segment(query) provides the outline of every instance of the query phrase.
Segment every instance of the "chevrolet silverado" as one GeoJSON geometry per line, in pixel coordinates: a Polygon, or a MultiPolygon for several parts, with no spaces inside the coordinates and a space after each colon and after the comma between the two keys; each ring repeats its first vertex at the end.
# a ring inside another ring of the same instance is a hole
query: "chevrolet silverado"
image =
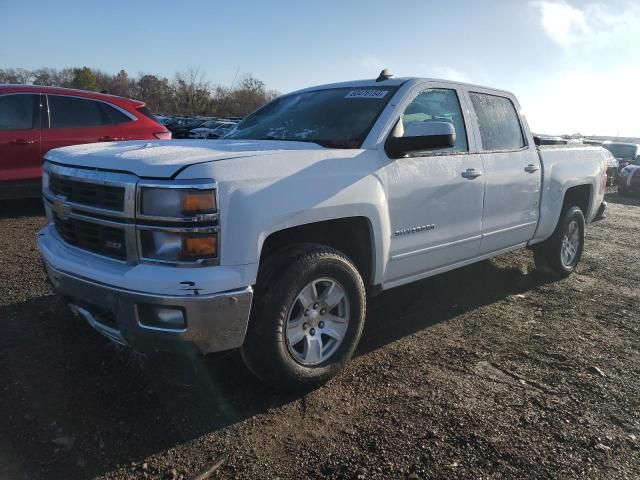
{"type": "Polygon", "coordinates": [[[537,148],[515,96],[505,91],[450,81],[416,78],[392,78],[384,72],[376,79],[312,87],[279,97],[253,113],[220,140],[127,141],[53,149],[45,156],[43,191],[48,223],[38,234],[39,248],[53,288],[68,300],[72,310],[113,341],[141,352],[168,351],[195,355],[238,348],[248,368],[263,381],[284,388],[318,384],[335,375],[353,355],[364,327],[367,296],[521,248],[532,248],[538,269],[563,278],[574,271],[583,251],[586,224],[605,216],[606,158],[601,147],[562,145],[537,148]]]}

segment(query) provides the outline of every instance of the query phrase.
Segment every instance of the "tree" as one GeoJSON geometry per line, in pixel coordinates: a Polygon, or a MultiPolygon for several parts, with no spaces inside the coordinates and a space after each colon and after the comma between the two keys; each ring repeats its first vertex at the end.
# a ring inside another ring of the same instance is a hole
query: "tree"
{"type": "MultiPolygon", "coordinates": [[[[267,94],[264,82],[261,81],[248,74],[241,80],[239,88],[231,92],[230,105],[230,115],[239,116],[245,116],[254,111],[267,102],[267,94]]],[[[272,91],[269,96],[273,95],[272,91]]]]}
{"type": "Polygon", "coordinates": [[[191,67],[184,72],[177,73],[174,83],[174,88],[176,96],[176,107],[180,109],[185,113],[193,115],[206,113],[211,109],[210,86],[208,82],[204,80],[204,74],[199,68],[191,67]]]}
{"type": "Polygon", "coordinates": [[[31,72],[25,69],[19,68],[15,69],[9,68],[11,69],[0,69],[0,83],[21,84],[28,84],[32,76],[31,72]]]}
{"type": "Polygon", "coordinates": [[[137,86],[135,80],[129,78],[128,73],[122,69],[112,78],[111,87],[108,92],[120,96],[132,98],[137,96],[137,86]]]}
{"type": "Polygon", "coordinates": [[[0,69],[0,83],[29,84],[68,87],[94,91],[106,91],[113,94],[144,101],[152,111],[169,114],[214,115],[219,117],[238,116],[245,116],[277,96],[278,92],[266,89],[265,83],[249,74],[241,78],[237,87],[213,86],[206,80],[203,73],[199,68],[192,67],[183,72],[178,72],[173,81],[150,74],[139,74],[137,79],[130,77],[126,71],[122,69],[115,75],[86,67],[64,68],[60,70],[45,67],[31,71],[20,68],[12,68],[0,69]]]}
{"type": "Polygon", "coordinates": [[[60,85],[60,77],[58,72],[56,69],[48,68],[42,68],[33,72],[33,84],[36,85],[52,86],[56,86],[60,85]]]}
{"type": "Polygon", "coordinates": [[[83,67],[81,68],[75,68],[73,71],[74,76],[72,82],[72,87],[83,90],[96,91],[97,89],[97,82],[95,74],[87,67],[83,67]]]}
{"type": "Polygon", "coordinates": [[[160,79],[154,75],[141,75],[137,82],[139,93],[139,98],[145,102],[152,111],[166,113],[175,111],[174,93],[169,83],[168,79],[164,78],[160,79]]]}

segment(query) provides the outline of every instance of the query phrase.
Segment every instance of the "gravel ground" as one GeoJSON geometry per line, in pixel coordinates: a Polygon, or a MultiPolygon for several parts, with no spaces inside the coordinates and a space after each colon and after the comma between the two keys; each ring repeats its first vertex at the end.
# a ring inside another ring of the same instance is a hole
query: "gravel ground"
{"type": "MultiPolygon", "coordinates": [[[[609,219],[588,227],[586,250],[577,274],[563,281],[551,281],[534,273],[531,252],[519,252],[387,292],[371,300],[364,336],[356,357],[343,373],[323,387],[303,395],[285,395],[261,385],[244,370],[235,353],[202,359],[192,386],[176,386],[151,367],[164,359],[141,359],[115,348],[67,310],[48,289],[33,238],[44,221],[39,203],[0,204],[0,379],[0,479],[123,479],[146,478],[176,479],[209,478],[412,478],[640,478],[640,332],[637,324],[640,316],[640,201],[609,194],[609,219]]],[[[180,377],[181,370],[174,366],[172,378],[180,377]]]]}

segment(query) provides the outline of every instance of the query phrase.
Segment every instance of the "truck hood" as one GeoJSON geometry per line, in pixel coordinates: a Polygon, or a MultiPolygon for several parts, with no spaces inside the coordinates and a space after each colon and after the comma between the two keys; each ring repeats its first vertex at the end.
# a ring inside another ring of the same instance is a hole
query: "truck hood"
{"type": "Polygon", "coordinates": [[[167,140],[165,141],[137,141],[98,143],[67,147],[51,150],[45,155],[45,159],[57,163],[72,166],[103,170],[113,170],[131,173],[140,177],[163,178],[171,178],[184,168],[194,164],[256,156],[272,155],[282,151],[301,150],[326,150],[316,143],[304,142],[268,140],[167,140]]]}

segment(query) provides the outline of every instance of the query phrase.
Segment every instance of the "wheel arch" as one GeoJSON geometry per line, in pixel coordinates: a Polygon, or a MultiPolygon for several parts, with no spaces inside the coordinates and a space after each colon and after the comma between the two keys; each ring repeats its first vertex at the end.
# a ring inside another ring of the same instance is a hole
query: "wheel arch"
{"type": "Polygon", "coordinates": [[[545,200],[552,203],[551,207],[547,206],[541,215],[538,228],[533,239],[529,243],[530,247],[545,240],[553,234],[562,214],[568,207],[577,206],[581,209],[586,221],[589,217],[590,213],[593,209],[594,189],[592,183],[577,183],[565,188],[561,198],[559,195],[556,199],[548,198],[545,200]]]}
{"type": "Polygon", "coordinates": [[[305,245],[314,244],[331,247],[343,253],[352,260],[362,277],[364,283],[369,288],[376,284],[380,266],[377,265],[379,241],[376,237],[376,228],[369,217],[359,215],[322,220],[292,226],[274,231],[265,236],[260,245],[260,255],[258,271],[258,277],[265,274],[264,269],[272,269],[280,265],[288,259],[294,259],[298,253],[305,251],[305,245]]]}

